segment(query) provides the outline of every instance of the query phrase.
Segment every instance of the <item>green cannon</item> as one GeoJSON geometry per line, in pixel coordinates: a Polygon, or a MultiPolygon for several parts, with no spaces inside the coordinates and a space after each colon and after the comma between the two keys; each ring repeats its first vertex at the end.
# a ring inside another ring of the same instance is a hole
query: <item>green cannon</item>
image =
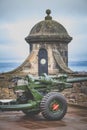
{"type": "Polygon", "coordinates": [[[12,83],[13,83],[11,87],[8,88],[10,89],[12,88],[17,98],[13,100],[6,102],[0,101],[0,110],[5,111],[20,111],[20,110],[24,113],[29,116],[33,116],[40,113],[40,111],[44,118],[45,118],[48,120],[61,120],[65,115],[67,111],[67,103],[66,99],[60,92],[64,90],[65,89],[71,88],[73,87],[72,83],[76,82],[87,81],[87,77],[78,78],[74,78],[70,79],[65,74],[57,76],[49,76],[45,74],[41,75],[43,76],[37,77],[33,77],[32,75],[28,75],[25,77],[24,78],[16,77],[12,79],[12,83]]]}

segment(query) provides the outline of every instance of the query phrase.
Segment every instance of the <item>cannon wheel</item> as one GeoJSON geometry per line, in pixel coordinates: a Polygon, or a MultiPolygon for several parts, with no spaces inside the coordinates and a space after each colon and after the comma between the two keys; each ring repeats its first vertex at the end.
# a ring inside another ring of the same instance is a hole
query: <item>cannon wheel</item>
{"type": "Polygon", "coordinates": [[[22,110],[23,113],[30,117],[34,117],[32,116],[39,114],[41,112],[39,110],[35,111],[22,110]]]}
{"type": "Polygon", "coordinates": [[[57,92],[51,92],[49,93],[45,96],[43,98],[40,105],[41,112],[44,117],[49,120],[61,120],[63,118],[67,111],[67,104],[66,100],[64,96],[57,92]]]}

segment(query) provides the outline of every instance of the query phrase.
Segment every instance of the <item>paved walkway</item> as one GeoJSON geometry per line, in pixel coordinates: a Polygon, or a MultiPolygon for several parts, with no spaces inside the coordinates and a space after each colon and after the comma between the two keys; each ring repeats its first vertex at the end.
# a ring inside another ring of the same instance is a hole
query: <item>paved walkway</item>
{"type": "Polygon", "coordinates": [[[43,115],[38,115],[33,118],[32,119],[26,116],[21,112],[0,112],[0,130],[59,130],[57,129],[62,130],[87,130],[87,109],[82,109],[81,107],[81,109],[74,107],[70,107],[69,106],[68,111],[64,118],[60,121],[48,121],[41,116],[43,115]]]}

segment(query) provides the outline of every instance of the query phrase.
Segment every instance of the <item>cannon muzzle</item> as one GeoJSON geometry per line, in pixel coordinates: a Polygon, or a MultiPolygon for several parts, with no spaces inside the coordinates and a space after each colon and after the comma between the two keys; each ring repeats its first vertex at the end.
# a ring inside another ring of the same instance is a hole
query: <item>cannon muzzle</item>
{"type": "Polygon", "coordinates": [[[87,77],[79,77],[77,78],[69,78],[65,81],[68,83],[74,83],[87,81],[87,77]]]}

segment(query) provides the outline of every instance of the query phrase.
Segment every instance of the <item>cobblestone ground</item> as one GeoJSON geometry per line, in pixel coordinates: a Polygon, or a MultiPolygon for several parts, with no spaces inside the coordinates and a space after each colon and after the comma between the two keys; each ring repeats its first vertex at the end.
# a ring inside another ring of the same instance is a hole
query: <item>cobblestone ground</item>
{"type": "Polygon", "coordinates": [[[42,117],[42,115],[40,114],[32,118],[30,118],[26,116],[21,112],[0,112],[0,130],[59,130],[57,129],[62,130],[87,130],[87,108],[83,109],[84,108],[70,107],[69,106],[68,111],[64,118],[60,121],[48,121],[42,117]]]}

